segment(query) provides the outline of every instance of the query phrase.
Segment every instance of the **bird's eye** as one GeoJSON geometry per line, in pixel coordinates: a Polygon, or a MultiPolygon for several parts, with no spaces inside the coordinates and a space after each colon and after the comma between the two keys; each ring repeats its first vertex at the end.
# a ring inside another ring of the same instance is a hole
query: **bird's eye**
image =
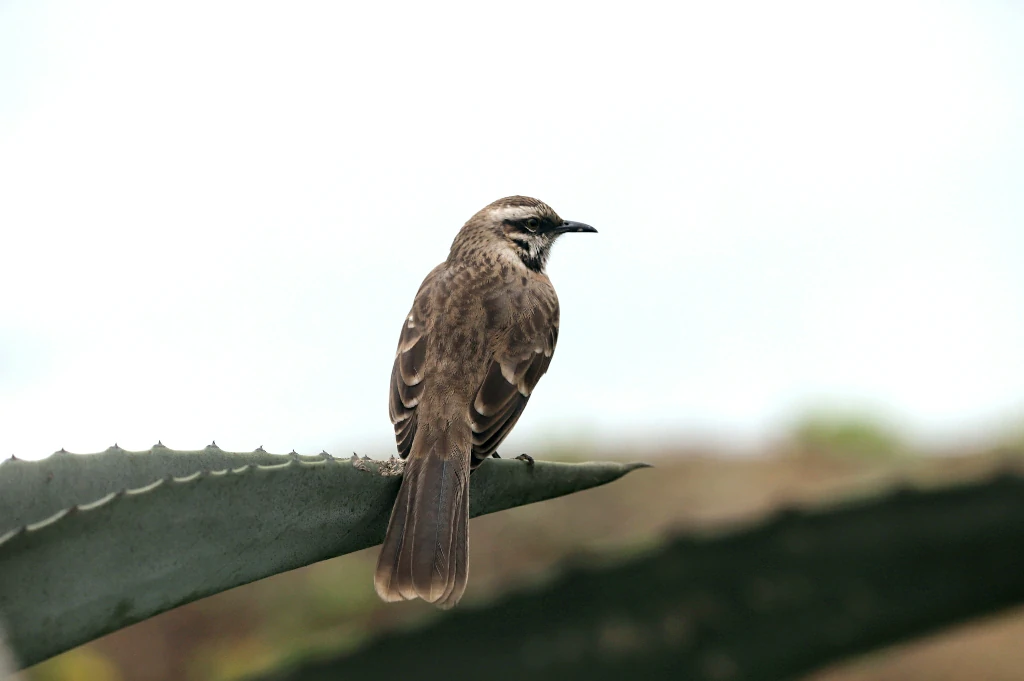
{"type": "Polygon", "coordinates": [[[525,220],[525,225],[528,230],[532,232],[536,232],[540,225],[539,219],[532,217],[525,220]]]}

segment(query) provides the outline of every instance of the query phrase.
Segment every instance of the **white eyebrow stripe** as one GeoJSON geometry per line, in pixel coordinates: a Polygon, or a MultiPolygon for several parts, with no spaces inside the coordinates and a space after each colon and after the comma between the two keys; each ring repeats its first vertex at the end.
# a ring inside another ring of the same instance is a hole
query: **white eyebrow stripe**
{"type": "Polygon", "coordinates": [[[539,212],[536,207],[518,206],[502,206],[493,209],[493,216],[499,220],[518,220],[533,216],[538,216],[539,212]]]}

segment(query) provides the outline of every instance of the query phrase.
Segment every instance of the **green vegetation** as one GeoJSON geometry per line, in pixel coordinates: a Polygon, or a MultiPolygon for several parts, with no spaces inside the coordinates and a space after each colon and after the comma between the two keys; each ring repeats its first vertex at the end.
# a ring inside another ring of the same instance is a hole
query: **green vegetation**
{"type": "MultiPolygon", "coordinates": [[[[281,678],[354,678],[375,665],[382,681],[417,649],[428,657],[435,642],[455,638],[465,659],[485,659],[494,673],[544,680],[554,673],[577,678],[565,665],[581,649],[607,667],[588,672],[596,680],[629,669],[631,676],[656,678],[658,664],[697,679],[795,679],[812,669],[872,650],[870,664],[850,660],[839,673],[817,672],[812,681],[876,681],[887,678],[939,678],[950,666],[940,656],[912,655],[884,646],[1020,603],[1021,483],[1018,472],[1024,460],[1016,456],[865,457],[853,465],[841,457],[666,457],[663,451],[657,469],[590,491],[477,518],[471,523],[471,579],[464,605],[445,614],[421,603],[383,604],[375,597],[370,581],[377,552],[371,548],[310,565],[188,603],[39,664],[26,672],[25,681],[233,681],[281,678]]],[[[942,652],[956,649],[957,667],[987,681],[1016,681],[1024,655],[1012,642],[1024,635],[1024,613],[995,620],[989,636],[942,634],[956,646],[931,645],[942,652]]],[[[82,458],[62,455],[49,459],[49,468],[21,461],[7,471],[35,494],[62,496],[91,483],[82,458]]],[[[255,506],[297,506],[305,516],[341,494],[298,499],[268,483],[255,506]]],[[[530,476],[530,469],[518,461],[491,461],[475,475],[493,473],[530,476]]],[[[195,480],[259,481],[250,468],[231,474],[208,474],[195,480]]],[[[232,530],[261,522],[251,512],[233,508],[232,530]]],[[[170,515],[196,527],[203,515],[185,505],[170,515]]],[[[316,456],[280,470],[322,470],[316,456]]],[[[151,459],[121,452],[131,466],[147,466],[151,459]]],[[[9,462],[0,465],[0,508],[8,501],[2,481],[9,462]]],[[[291,533],[270,533],[274,542],[292,542],[291,533]]],[[[77,552],[69,564],[89,564],[77,552]]],[[[0,594],[6,593],[6,577],[0,573],[0,594]]],[[[494,485],[495,492],[513,493],[508,486],[494,485]]],[[[67,561],[49,573],[69,571],[67,561]]]]}
{"type": "MultiPolygon", "coordinates": [[[[213,446],[201,451],[177,452],[161,446],[147,452],[128,452],[114,447],[98,455],[77,456],[62,452],[40,462],[9,460],[0,466],[0,617],[7,621],[11,648],[20,662],[31,664],[172,608],[253,581],[377,544],[382,540],[400,480],[388,462],[293,456],[273,457],[265,452],[227,453],[213,446]]],[[[613,481],[642,464],[625,465],[613,463],[569,464],[507,460],[490,463],[472,476],[471,517],[555,497],[613,481]]]]}
{"type": "Polygon", "coordinates": [[[424,670],[444,669],[448,678],[475,678],[483,668],[491,681],[530,679],[534,681],[646,679],[724,679],[770,681],[792,678],[836,659],[925,633],[947,624],[1024,602],[1024,477],[1009,475],[980,483],[930,491],[902,490],[855,504],[812,511],[789,510],[745,531],[713,538],[677,537],[652,555],[603,569],[577,568],[541,588],[514,595],[488,607],[458,611],[423,628],[382,637],[354,654],[307,662],[260,677],[264,681],[387,681],[422,677],[424,670]],[[968,557],[972,577],[963,572],[968,557]]]}
{"type": "Polygon", "coordinates": [[[792,428],[791,437],[792,444],[797,454],[805,456],[821,456],[854,459],[889,459],[904,456],[910,452],[910,448],[897,431],[877,418],[862,414],[821,412],[807,415],[792,428]]]}

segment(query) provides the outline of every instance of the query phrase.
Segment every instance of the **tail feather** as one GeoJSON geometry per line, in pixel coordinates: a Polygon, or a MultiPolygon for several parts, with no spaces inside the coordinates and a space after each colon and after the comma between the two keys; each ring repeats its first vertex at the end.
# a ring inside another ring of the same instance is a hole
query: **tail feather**
{"type": "MultiPolygon", "coordinates": [[[[449,584],[453,534],[461,490],[457,470],[458,464],[433,453],[424,459],[416,472],[416,492],[415,521],[412,528],[410,554],[410,562],[414,588],[417,595],[429,602],[436,602],[441,597],[449,584]]],[[[405,540],[410,540],[408,527],[405,540]]]]}
{"type": "Polygon", "coordinates": [[[403,482],[393,508],[386,539],[382,545],[375,577],[375,588],[379,596],[387,602],[401,601],[416,596],[411,590],[411,572],[406,579],[399,578],[399,558],[403,543],[406,524],[410,519],[411,502],[414,485],[407,485],[403,482]],[[402,589],[403,583],[407,587],[402,589]]]}
{"type": "Polygon", "coordinates": [[[418,597],[449,608],[460,599],[465,588],[467,574],[468,482],[471,434],[467,427],[464,437],[456,438],[449,431],[427,443],[421,433],[414,440],[378,562],[375,577],[375,589],[385,601],[406,600],[418,597]]]}
{"type": "Polygon", "coordinates": [[[453,548],[451,559],[453,575],[446,590],[438,604],[440,608],[447,609],[457,604],[465,590],[468,578],[468,492],[463,497],[459,505],[453,531],[460,534],[453,539],[453,548]]]}

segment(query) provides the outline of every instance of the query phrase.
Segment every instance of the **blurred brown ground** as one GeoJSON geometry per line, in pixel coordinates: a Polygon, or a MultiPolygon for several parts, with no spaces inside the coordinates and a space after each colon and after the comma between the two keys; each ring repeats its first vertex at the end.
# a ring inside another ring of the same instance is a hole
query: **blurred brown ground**
{"type": "MultiPolygon", "coordinates": [[[[550,578],[564,560],[589,563],[620,560],[653,545],[669,532],[707,532],[754,521],[781,504],[822,504],[838,498],[874,493],[905,478],[936,485],[985,476],[1018,456],[1005,453],[961,452],[956,455],[870,457],[838,455],[786,446],[756,457],[726,456],[712,449],[670,449],[616,453],[618,460],[646,459],[657,465],[602,488],[473,520],[471,524],[471,579],[464,603],[484,603],[503,592],[550,578]]],[[[384,606],[374,595],[371,576],[376,556],[375,548],[283,574],[185,606],[106,637],[34,667],[22,676],[31,681],[182,681],[231,680],[308,654],[343,651],[388,628],[412,626],[442,614],[418,602],[384,606]]],[[[1024,677],[1024,613],[1024,609],[964,625],[938,635],[843,662],[809,676],[805,681],[931,681],[954,680],[1018,681],[1024,677]]]]}

